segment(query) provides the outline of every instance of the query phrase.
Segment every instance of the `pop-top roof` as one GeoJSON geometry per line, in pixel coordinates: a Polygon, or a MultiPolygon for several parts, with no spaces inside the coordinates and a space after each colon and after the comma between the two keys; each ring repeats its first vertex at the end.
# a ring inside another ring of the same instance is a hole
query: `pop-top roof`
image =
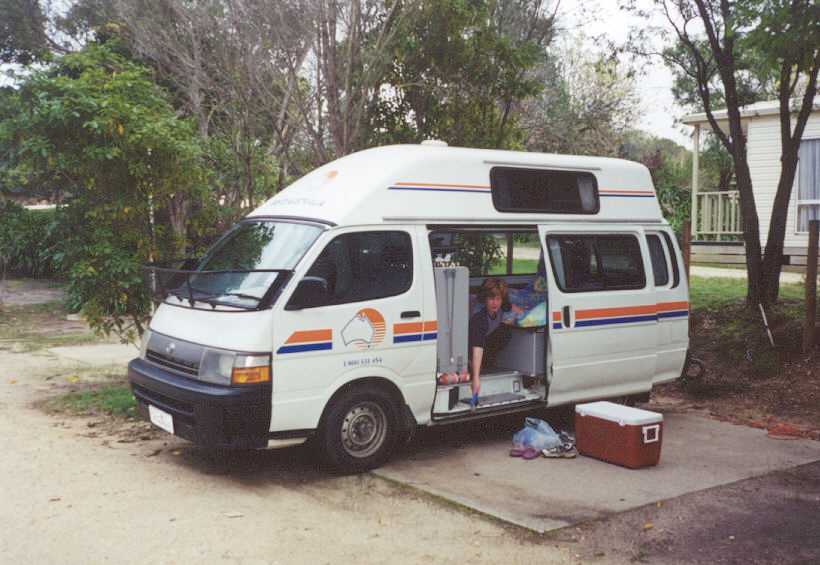
{"type": "Polygon", "coordinates": [[[322,166],[298,180],[252,212],[250,216],[279,216],[312,218],[340,225],[357,225],[390,222],[484,223],[503,221],[527,223],[557,219],[639,222],[661,222],[662,217],[648,169],[641,164],[619,159],[419,145],[398,145],[371,149],[352,154],[322,166]],[[595,174],[600,198],[600,210],[594,215],[511,213],[498,212],[493,205],[490,184],[490,169],[495,166],[586,171],[595,174]]]}

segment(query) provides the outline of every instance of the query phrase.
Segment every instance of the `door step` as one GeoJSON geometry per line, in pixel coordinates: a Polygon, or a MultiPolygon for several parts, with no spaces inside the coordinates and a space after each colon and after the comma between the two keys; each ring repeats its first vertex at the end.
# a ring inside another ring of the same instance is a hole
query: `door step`
{"type": "MultiPolygon", "coordinates": [[[[479,402],[477,409],[488,407],[493,407],[514,402],[519,402],[526,399],[524,395],[512,393],[498,393],[479,397],[479,402]]],[[[470,405],[470,399],[462,399],[459,403],[470,405]]]]}

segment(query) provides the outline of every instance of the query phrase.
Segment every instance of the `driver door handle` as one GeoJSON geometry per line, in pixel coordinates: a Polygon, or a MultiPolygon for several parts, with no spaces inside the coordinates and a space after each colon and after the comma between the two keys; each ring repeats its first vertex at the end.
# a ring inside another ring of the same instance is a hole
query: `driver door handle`
{"type": "Polygon", "coordinates": [[[417,318],[421,316],[421,315],[420,311],[405,311],[400,314],[401,319],[417,318]]]}

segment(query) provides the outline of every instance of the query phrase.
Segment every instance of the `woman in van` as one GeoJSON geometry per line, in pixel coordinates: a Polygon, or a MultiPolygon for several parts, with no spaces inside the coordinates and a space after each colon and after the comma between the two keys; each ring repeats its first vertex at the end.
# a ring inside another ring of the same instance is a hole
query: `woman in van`
{"type": "Polygon", "coordinates": [[[478,298],[484,306],[469,319],[469,362],[472,397],[469,405],[474,408],[479,404],[480,382],[481,371],[494,368],[498,352],[505,347],[511,338],[510,326],[502,322],[502,309],[507,303],[507,286],[504,281],[496,278],[489,278],[484,281],[480,288],[478,298]]]}

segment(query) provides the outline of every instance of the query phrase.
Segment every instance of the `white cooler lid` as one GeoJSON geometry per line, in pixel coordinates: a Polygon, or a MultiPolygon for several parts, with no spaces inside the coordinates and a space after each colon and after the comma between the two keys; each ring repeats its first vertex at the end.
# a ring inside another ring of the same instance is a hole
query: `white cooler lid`
{"type": "Polygon", "coordinates": [[[614,422],[618,422],[621,425],[641,425],[662,422],[664,418],[662,414],[645,410],[605,401],[596,402],[576,405],[575,412],[582,416],[590,416],[599,418],[614,422]]]}

